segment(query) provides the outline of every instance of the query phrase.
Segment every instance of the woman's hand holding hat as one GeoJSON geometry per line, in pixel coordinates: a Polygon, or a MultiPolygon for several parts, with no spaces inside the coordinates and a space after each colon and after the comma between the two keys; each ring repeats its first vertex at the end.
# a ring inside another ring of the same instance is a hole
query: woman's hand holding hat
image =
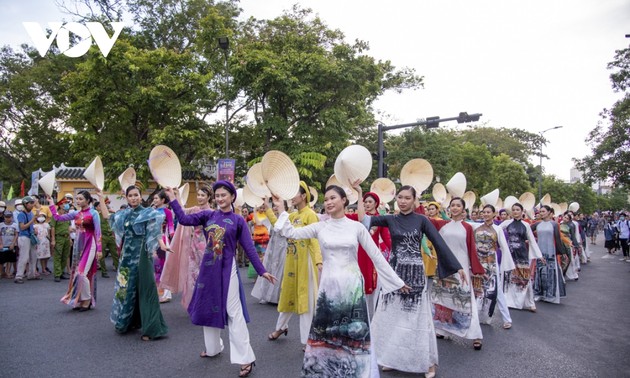
{"type": "Polygon", "coordinates": [[[46,200],[47,198],[48,203],[50,206],[54,206],[55,204],[55,203],[51,196],[50,195],[46,195],[46,200]]]}
{"type": "Polygon", "coordinates": [[[165,193],[168,197],[170,202],[171,201],[175,199],[176,199],[176,192],[178,192],[178,190],[175,190],[171,187],[167,187],[163,189],[165,193]]]}

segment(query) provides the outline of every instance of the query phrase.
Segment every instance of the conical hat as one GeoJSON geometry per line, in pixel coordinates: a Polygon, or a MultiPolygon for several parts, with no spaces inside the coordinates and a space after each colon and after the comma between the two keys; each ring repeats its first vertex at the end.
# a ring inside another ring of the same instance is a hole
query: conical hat
{"type": "Polygon", "coordinates": [[[271,193],[279,197],[284,200],[289,200],[295,197],[299,191],[300,183],[300,179],[298,171],[292,160],[285,154],[279,151],[273,150],[267,152],[262,159],[262,174],[266,184],[271,193]]]}
{"type": "Polygon", "coordinates": [[[341,184],[334,174],[329,178],[329,179],[326,184],[326,187],[333,185],[335,185],[341,187],[345,192],[349,202],[349,206],[357,202],[359,198],[358,192],[352,188],[347,185],[341,185],[341,184]]]}
{"type": "Polygon", "coordinates": [[[568,204],[565,202],[563,202],[559,204],[561,211],[561,213],[565,213],[566,212],[568,208],[568,204]]]}
{"type": "Polygon", "coordinates": [[[465,192],[462,198],[465,202],[466,204],[466,209],[470,210],[473,208],[476,201],[476,195],[475,193],[471,191],[466,191],[468,192],[465,192]]]}
{"type": "Polygon", "coordinates": [[[526,210],[526,213],[531,220],[535,219],[535,213],[534,208],[531,208],[526,210]]]}
{"type": "Polygon", "coordinates": [[[561,208],[560,205],[559,205],[555,203],[550,203],[550,205],[548,205],[554,209],[554,213],[556,216],[560,216],[564,213],[563,212],[561,208]]]}
{"type": "Polygon", "coordinates": [[[166,146],[162,145],[158,145],[153,148],[150,154],[148,162],[149,168],[155,181],[161,186],[164,187],[178,188],[181,184],[182,175],[180,162],[173,150],[166,146]]]}
{"type": "Polygon", "coordinates": [[[249,169],[245,178],[246,184],[249,188],[252,193],[259,197],[271,197],[271,193],[268,188],[263,177],[262,172],[262,163],[256,163],[249,169]]]}
{"type": "Polygon", "coordinates": [[[508,196],[507,198],[506,196],[504,203],[504,207],[507,213],[511,215],[512,213],[512,207],[514,204],[519,202],[517,198],[513,196],[508,196]]]}
{"type": "Polygon", "coordinates": [[[543,205],[550,205],[551,203],[551,197],[549,193],[548,193],[544,195],[540,201],[540,204],[543,205]]]}
{"type": "Polygon", "coordinates": [[[186,205],[188,197],[189,197],[190,187],[188,183],[184,183],[184,185],[183,185],[178,189],[181,202],[181,205],[184,206],[186,205]]]}
{"type": "Polygon", "coordinates": [[[130,186],[134,185],[136,181],[136,172],[134,168],[130,167],[129,166],[118,178],[122,191],[126,191],[126,189],[130,186]]]}
{"type": "Polygon", "coordinates": [[[580,207],[579,203],[575,202],[573,202],[568,206],[568,210],[569,210],[575,213],[576,211],[577,213],[580,207]]]}
{"type": "Polygon", "coordinates": [[[519,203],[523,206],[525,210],[529,210],[533,209],[536,203],[536,198],[534,194],[530,192],[524,192],[519,198],[519,203]]]}
{"type": "Polygon", "coordinates": [[[465,194],[467,182],[464,174],[458,171],[449,181],[446,185],[446,188],[453,197],[461,197],[465,194]]]}
{"type": "Polygon", "coordinates": [[[318,193],[316,189],[314,187],[310,186],[309,187],[309,191],[311,196],[311,200],[309,203],[309,204],[311,207],[315,205],[317,203],[318,197],[318,193]]]}
{"type": "Polygon", "coordinates": [[[98,189],[102,190],[104,187],[104,172],[102,163],[100,157],[97,156],[86,169],[82,175],[94,186],[98,189]]]}
{"type": "Polygon", "coordinates": [[[400,180],[402,185],[409,185],[415,188],[417,195],[419,195],[430,186],[433,179],[433,169],[430,163],[424,159],[412,159],[405,164],[401,170],[400,175],[400,180]]]}
{"type": "Polygon", "coordinates": [[[255,194],[250,190],[249,186],[245,186],[243,189],[243,201],[248,205],[251,207],[258,207],[262,205],[264,201],[263,198],[260,197],[255,194]]]}
{"type": "Polygon", "coordinates": [[[489,205],[487,204],[494,206],[496,209],[499,198],[499,196],[500,192],[498,188],[481,197],[480,200],[482,205],[489,205]]]}
{"type": "Polygon", "coordinates": [[[41,178],[38,180],[39,185],[48,196],[52,196],[54,189],[55,182],[56,176],[54,168],[53,170],[47,173],[41,178]]]}
{"type": "Polygon", "coordinates": [[[451,205],[450,204],[452,197],[453,196],[449,193],[447,193],[445,198],[444,199],[441,203],[441,204],[443,208],[446,208],[451,205]]]}
{"type": "Polygon", "coordinates": [[[237,196],[233,205],[234,205],[235,208],[241,208],[245,202],[244,203],[243,195],[244,189],[242,188],[238,188],[237,191],[237,196]]]}
{"type": "Polygon", "coordinates": [[[358,180],[364,181],[369,176],[372,166],[372,157],[370,152],[364,146],[358,145],[352,145],[343,149],[339,154],[336,159],[334,167],[334,173],[338,180],[346,186],[358,180]]]}
{"type": "Polygon", "coordinates": [[[504,204],[503,200],[499,197],[497,200],[495,208],[498,209],[502,209],[504,204]]]}
{"type": "Polygon", "coordinates": [[[441,203],[445,200],[447,196],[447,192],[446,189],[443,184],[439,183],[436,183],[433,187],[432,192],[433,197],[436,202],[441,203]]]}
{"type": "Polygon", "coordinates": [[[387,203],[394,199],[396,195],[396,187],[394,182],[387,178],[378,178],[371,184],[370,191],[375,193],[379,196],[380,202],[387,203]]]}

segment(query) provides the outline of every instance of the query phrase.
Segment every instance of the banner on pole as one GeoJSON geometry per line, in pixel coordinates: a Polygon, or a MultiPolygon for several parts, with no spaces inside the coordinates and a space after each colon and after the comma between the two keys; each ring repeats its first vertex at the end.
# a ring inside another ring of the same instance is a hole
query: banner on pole
{"type": "Polygon", "coordinates": [[[217,176],[218,180],[225,180],[234,183],[235,167],[235,159],[219,159],[217,166],[217,176]]]}

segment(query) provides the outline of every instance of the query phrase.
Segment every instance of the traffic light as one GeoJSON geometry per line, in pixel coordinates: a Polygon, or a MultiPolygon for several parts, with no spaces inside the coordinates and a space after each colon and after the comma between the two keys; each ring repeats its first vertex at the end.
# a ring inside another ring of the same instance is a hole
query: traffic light
{"type": "Polygon", "coordinates": [[[457,120],[458,123],[464,123],[475,122],[479,121],[481,114],[478,114],[478,113],[470,115],[466,112],[460,112],[458,117],[457,120]]]}
{"type": "Polygon", "coordinates": [[[435,128],[439,127],[439,121],[437,121],[441,118],[439,116],[436,116],[432,117],[427,117],[426,119],[426,123],[425,127],[428,128],[435,128]]]}

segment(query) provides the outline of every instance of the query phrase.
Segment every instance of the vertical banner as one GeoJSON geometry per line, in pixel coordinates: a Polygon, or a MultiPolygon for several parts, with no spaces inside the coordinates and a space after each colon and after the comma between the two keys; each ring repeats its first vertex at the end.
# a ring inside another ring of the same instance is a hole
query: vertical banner
{"type": "Polygon", "coordinates": [[[3,191],[3,181],[0,181],[0,200],[4,200],[3,191]]]}
{"type": "Polygon", "coordinates": [[[38,191],[39,171],[40,170],[32,172],[31,183],[31,187],[28,192],[29,193],[27,194],[32,196],[37,195],[38,191]]]}
{"type": "Polygon", "coordinates": [[[217,166],[217,176],[218,180],[225,180],[234,183],[235,167],[235,159],[219,159],[217,166]]]}

